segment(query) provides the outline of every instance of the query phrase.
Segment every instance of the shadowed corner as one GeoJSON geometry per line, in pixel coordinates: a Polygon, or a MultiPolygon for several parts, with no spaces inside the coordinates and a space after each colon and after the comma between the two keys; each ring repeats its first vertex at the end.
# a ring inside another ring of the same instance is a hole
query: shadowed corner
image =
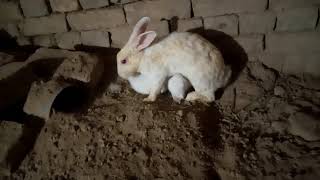
{"type": "MultiPolygon", "coordinates": [[[[187,30],[187,32],[190,32],[195,33],[200,35],[206,39],[218,48],[220,52],[221,52],[226,64],[231,66],[232,73],[231,78],[228,84],[229,85],[233,83],[238,77],[239,75],[246,65],[248,61],[248,56],[244,49],[232,36],[228,35],[224,32],[211,29],[205,29],[202,27],[198,27],[200,28],[196,28],[187,30]]],[[[175,17],[170,20],[171,29],[172,33],[173,31],[177,31],[178,27],[178,19],[179,18],[175,17]]],[[[219,89],[216,93],[217,100],[221,97],[223,93],[223,89],[219,89]]]]}
{"type": "Polygon", "coordinates": [[[87,89],[87,93],[89,93],[89,95],[86,103],[86,107],[93,103],[93,102],[96,98],[101,97],[109,85],[117,79],[117,66],[116,57],[117,53],[121,50],[118,48],[111,48],[92,46],[80,45],[76,45],[75,48],[78,51],[83,51],[91,54],[97,57],[102,67],[103,65],[103,71],[101,77],[98,81],[96,86],[92,89],[87,89]]]}
{"type": "MultiPolygon", "coordinates": [[[[248,61],[248,56],[243,47],[231,36],[221,31],[219,31],[211,29],[205,29],[202,27],[198,27],[200,28],[195,28],[187,30],[187,32],[190,32],[195,33],[200,35],[206,39],[211,43],[218,48],[222,55],[224,59],[225,63],[231,67],[232,73],[230,80],[227,86],[231,84],[237,79],[239,75],[245,67],[248,61]]],[[[171,26],[170,32],[173,32],[178,30],[178,19],[177,17],[173,17],[170,21],[170,28],[171,26]]],[[[222,95],[225,88],[221,89],[219,89],[216,93],[216,98],[219,99],[222,95]]]]}
{"type": "Polygon", "coordinates": [[[18,169],[25,158],[32,150],[44,124],[44,120],[33,116],[29,116],[25,114],[22,118],[23,118],[24,125],[23,127],[22,134],[16,144],[15,144],[9,149],[8,154],[6,158],[7,165],[10,169],[11,172],[15,172],[18,169]]]}
{"type": "Polygon", "coordinates": [[[117,77],[117,64],[116,59],[117,53],[121,50],[118,48],[106,48],[102,47],[90,46],[78,45],[80,46],[75,46],[76,50],[83,51],[87,52],[94,55],[98,57],[99,60],[104,68],[102,76],[97,85],[97,91],[96,91],[98,96],[101,96],[103,92],[108,86],[110,83],[115,81],[117,77]]]}
{"type": "Polygon", "coordinates": [[[2,29],[0,31],[0,40],[1,38],[0,45],[0,49],[9,49],[16,48],[18,45],[15,39],[15,38],[12,37],[9,33],[2,29]]]}
{"type": "MultiPolygon", "coordinates": [[[[193,106],[189,108],[195,109],[199,108],[203,110],[200,110],[196,115],[197,119],[198,119],[200,131],[202,135],[201,141],[202,141],[205,146],[215,151],[222,148],[223,146],[223,141],[221,138],[220,134],[221,132],[220,121],[222,117],[221,113],[219,111],[218,107],[213,104],[212,104],[208,107],[207,107],[202,104],[197,104],[199,103],[192,105],[193,106]]],[[[207,164],[205,170],[206,178],[204,178],[210,180],[212,179],[217,180],[221,180],[221,179],[218,173],[215,168],[214,161],[215,160],[205,154],[202,159],[207,162],[207,164]]]]}
{"type": "Polygon", "coordinates": [[[230,84],[235,81],[248,62],[248,56],[244,49],[243,48],[232,36],[228,35],[223,32],[215,30],[206,29],[200,28],[197,28],[188,30],[190,32],[196,33],[202,36],[218,48],[220,52],[221,52],[226,64],[231,66],[232,71],[232,75],[229,84],[230,84]]]}
{"type": "Polygon", "coordinates": [[[210,169],[206,171],[206,172],[208,179],[209,180],[224,180],[226,179],[222,179],[219,174],[214,168],[210,168],[210,169]]]}
{"type": "Polygon", "coordinates": [[[23,61],[25,60],[33,53],[38,49],[38,47],[33,45],[26,45],[20,46],[17,42],[17,38],[15,37],[13,37],[7,32],[3,29],[0,29],[0,48],[1,52],[4,52],[14,56],[15,61],[23,61]]]}

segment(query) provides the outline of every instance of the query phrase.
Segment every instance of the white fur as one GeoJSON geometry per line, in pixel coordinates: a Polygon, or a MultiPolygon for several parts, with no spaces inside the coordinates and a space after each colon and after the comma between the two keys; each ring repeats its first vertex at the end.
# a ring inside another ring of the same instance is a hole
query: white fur
{"type": "MultiPolygon", "coordinates": [[[[153,83],[156,81],[154,81],[152,76],[148,76],[141,74],[140,75],[130,76],[128,79],[129,82],[132,88],[137,92],[141,94],[146,94],[146,95],[150,93],[153,86],[155,86],[157,85],[153,83]]],[[[167,91],[167,87],[168,86],[164,85],[161,90],[161,93],[163,93],[167,91]]]]}

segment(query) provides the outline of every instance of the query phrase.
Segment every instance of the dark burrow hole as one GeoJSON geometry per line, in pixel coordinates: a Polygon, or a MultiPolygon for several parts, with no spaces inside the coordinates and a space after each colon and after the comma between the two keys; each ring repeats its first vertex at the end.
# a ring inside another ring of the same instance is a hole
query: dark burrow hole
{"type": "Polygon", "coordinates": [[[75,86],[73,86],[65,89],[57,96],[52,106],[52,109],[63,112],[75,112],[80,111],[88,104],[89,96],[89,92],[87,88],[75,86]]]}

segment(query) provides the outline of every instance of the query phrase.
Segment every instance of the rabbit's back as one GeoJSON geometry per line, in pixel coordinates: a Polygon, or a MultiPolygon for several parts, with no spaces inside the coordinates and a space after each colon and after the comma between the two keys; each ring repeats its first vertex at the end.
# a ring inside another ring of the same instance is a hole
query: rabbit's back
{"type": "Polygon", "coordinates": [[[170,76],[177,73],[181,73],[191,81],[193,86],[207,86],[208,83],[217,83],[213,86],[222,86],[224,79],[225,70],[225,66],[223,58],[221,54],[217,48],[212,44],[208,41],[199,35],[192,33],[186,32],[181,33],[173,33],[158,43],[146,49],[145,56],[148,62],[151,58],[155,66],[151,71],[155,71],[160,67],[166,67],[170,76]]]}

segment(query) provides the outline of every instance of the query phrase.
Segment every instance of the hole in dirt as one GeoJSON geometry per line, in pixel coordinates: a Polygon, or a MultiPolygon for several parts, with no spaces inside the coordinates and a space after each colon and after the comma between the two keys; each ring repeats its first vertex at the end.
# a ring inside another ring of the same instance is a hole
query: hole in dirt
{"type": "Polygon", "coordinates": [[[221,146],[221,142],[222,142],[219,135],[220,133],[220,128],[219,124],[220,120],[222,117],[218,109],[215,105],[210,105],[205,111],[198,114],[201,131],[203,133],[203,137],[202,139],[203,143],[209,147],[209,148],[213,148],[216,149],[221,146]]]}
{"type": "Polygon", "coordinates": [[[89,98],[89,93],[87,89],[82,87],[67,87],[69,88],[65,88],[56,98],[52,106],[52,109],[54,109],[58,111],[67,112],[73,112],[81,110],[87,103],[89,98]]]}

